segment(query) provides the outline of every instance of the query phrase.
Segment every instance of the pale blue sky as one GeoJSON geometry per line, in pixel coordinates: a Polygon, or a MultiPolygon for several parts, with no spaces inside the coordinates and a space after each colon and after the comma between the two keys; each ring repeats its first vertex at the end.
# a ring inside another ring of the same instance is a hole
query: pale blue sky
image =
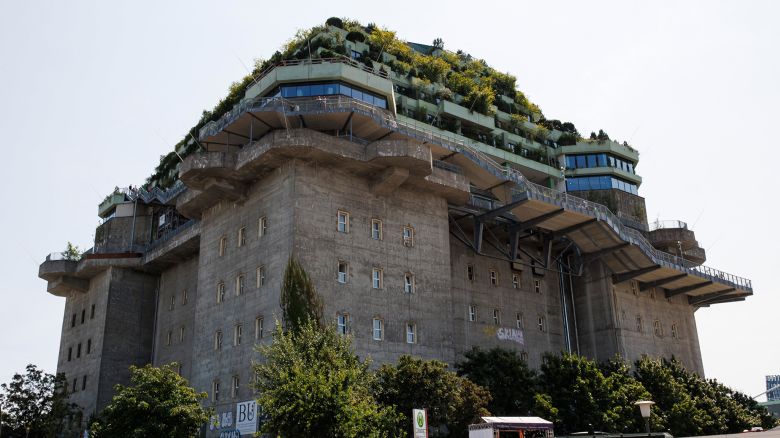
{"type": "Polygon", "coordinates": [[[696,312],[706,375],[752,395],[763,391],[765,373],[780,373],[780,345],[776,334],[780,299],[777,295],[778,199],[773,185],[780,160],[775,130],[780,98],[780,59],[778,55],[780,3],[767,1],[697,2],[663,1],[477,2],[273,2],[226,1],[46,2],[0,2],[0,121],[5,181],[0,187],[0,235],[7,249],[0,254],[4,280],[0,287],[0,382],[31,362],[55,372],[64,300],[48,294],[36,271],[47,253],[61,250],[68,239],[89,248],[97,221],[97,204],[116,186],[139,185],[200,115],[224,96],[230,83],[240,79],[254,58],[267,58],[299,29],[319,24],[331,16],[344,16],[392,28],[405,40],[427,43],[440,36],[449,50],[462,49],[517,77],[519,87],[551,117],[572,121],[583,134],[602,128],[614,138],[628,141],[642,152],[638,172],[645,179],[639,194],[646,197],[649,219],[680,219],[694,225],[698,241],[708,250],[708,265],[752,279],[756,295],[744,302],[719,305],[696,312]]]}

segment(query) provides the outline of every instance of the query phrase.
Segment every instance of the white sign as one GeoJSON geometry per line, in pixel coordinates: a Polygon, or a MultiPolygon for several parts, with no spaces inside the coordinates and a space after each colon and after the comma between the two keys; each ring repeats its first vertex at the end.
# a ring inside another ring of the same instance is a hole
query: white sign
{"type": "Polygon", "coordinates": [[[235,428],[239,431],[241,435],[254,435],[257,431],[257,405],[255,400],[237,403],[236,409],[235,428]]]}
{"type": "Polygon", "coordinates": [[[413,409],[412,422],[413,420],[413,438],[428,438],[427,417],[427,412],[423,409],[413,409]]]}
{"type": "Polygon", "coordinates": [[[518,343],[522,345],[524,344],[524,338],[523,331],[518,329],[508,328],[497,328],[496,335],[499,340],[513,341],[518,343]]]}

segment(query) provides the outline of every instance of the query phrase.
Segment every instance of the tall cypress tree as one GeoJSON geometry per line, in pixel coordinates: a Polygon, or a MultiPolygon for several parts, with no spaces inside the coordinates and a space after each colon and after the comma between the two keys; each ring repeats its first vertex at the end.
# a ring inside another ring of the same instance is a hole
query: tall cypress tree
{"type": "Polygon", "coordinates": [[[311,279],[297,260],[292,255],[288,261],[284,276],[281,293],[281,302],[285,327],[289,330],[296,331],[309,320],[314,321],[317,325],[321,325],[322,313],[322,301],[315,289],[311,279]]]}

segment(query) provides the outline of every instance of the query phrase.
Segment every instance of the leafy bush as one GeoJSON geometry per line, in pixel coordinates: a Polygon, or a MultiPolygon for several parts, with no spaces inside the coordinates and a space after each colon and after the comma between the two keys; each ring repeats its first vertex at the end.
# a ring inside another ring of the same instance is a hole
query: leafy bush
{"type": "Polygon", "coordinates": [[[351,31],[346,35],[346,39],[353,42],[365,42],[366,38],[365,34],[363,32],[357,31],[351,31]]]}
{"type": "Polygon", "coordinates": [[[336,17],[330,17],[330,18],[326,20],[326,25],[333,26],[338,28],[343,29],[344,27],[343,21],[340,18],[336,17]]]}

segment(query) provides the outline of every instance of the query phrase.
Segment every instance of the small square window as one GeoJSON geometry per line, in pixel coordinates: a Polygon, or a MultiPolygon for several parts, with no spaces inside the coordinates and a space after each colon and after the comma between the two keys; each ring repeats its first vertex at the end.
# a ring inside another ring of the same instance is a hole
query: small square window
{"type": "Polygon", "coordinates": [[[263,339],[264,335],[264,321],[263,317],[256,317],[255,322],[255,340],[263,339]]]}
{"type": "Polygon", "coordinates": [[[375,289],[381,289],[383,281],[382,282],[383,273],[381,269],[377,268],[373,268],[372,271],[372,288],[375,289]]]}
{"type": "Polygon", "coordinates": [[[225,254],[227,243],[227,238],[226,236],[222,236],[219,241],[219,256],[224,256],[225,254]]]}
{"type": "Polygon", "coordinates": [[[238,296],[242,295],[244,291],[245,281],[245,277],[242,273],[236,277],[235,288],[235,292],[236,296],[238,296]]]}
{"type": "Polygon", "coordinates": [[[337,272],[337,281],[342,284],[347,283],[348,277],[348,263],[343,261],[339,261],[338,263],[337,272]]]}
{"type": "Polygon", "coordinates": [[[337,216],[337,228],[338,232],[343,233],[349,233],[349,213],[342,211],[338,211],[337,216]]]}
{"type": "Polygon", "coordinates": [[[514,289],[519,289],[520,283],[520,279],[518,274],[512,274],[512,285],[514,289]]]}
{"type": "Polygon", "coordinates": [[[372,323],[373,328],[373,332],[372,339],[376,341],[380,341],[383,340],[383,321],[379,318],[373,318],[372,323]]]}
{"type": "Polygon", "coordinates": [[[348,333],[348,329],[349,315],[347,314],[337,314],[337,333],[341,335],[345,335],[348,333]]]}
{"type": "Polygon", "coordinates": [[[264,266],[258,266],[256,269],[256,287],[259,288],[263,287],[265,284],[265,271],[264,266]]]}
{"type": "Polygon", "coordinates": [[[378,219],[372,219],[371,224],[371,238],[375,240],[382,240],[382,221],[378,219]]]}
{"type": "Polygon", "coordinates": [[[493,286],[497,286],[498,284],[498,276],[497,271],[496,271],[492,269],[489,272],[490,284],[493,286]]]}
{"type": "Polygon", "coordinates": [[[412,323],[407,323],[406,326],[406,342],[409,344],[414,344],[417,342],[416,329],[416,325],[412,323]]]}
{"type": "Polygon", "coordinates": [[[267,217],[263,216],[258,219],[258,237],[263,237],[267,234],[267,230],[268,224],[267,217]]]}
{"type": "Polygon", "coordinates": [[[409,273],[405,273],[404,276],[404,292],[409,294],[414,293],[414,277],[413,275],[409,273]]]}
{"type": "Polygon", "coordinates": [[[414,229],[410,226],[404,226],[403,229],[403,245],[407,247],[413,247],[414,243],[414,229]]]}
{"type": "Polygon", "coordinates": [[[538,279],[534,279],[534,287],[535,293],[540,294],[541,294],[541,281],[538,279]]]}
{"type": "Polygon", "coordinates": [[[241,227],[238,231],[237,245],[238,247],[242,247],[245,245],[246,241],[246,227],[241,227]]]}
{"type": "Polygon", "coordinates": [[[221,303],[224,301],[225,297],[225,286],[224,282],[219,282],[217,286],[216,299],[217,303],[221,303]]]}
{"type": "Polygon", "coordinates": [[[497,326],[500,325],[500,313],[499,309],[494,309],[493,312],[493,324],[497,326]]]}
{"type": "Polygon", "coordinates": [[[467,279],[470,281],[474,281],[474,266],[470,264],[468,264],[467,267],[467,279]]]}

